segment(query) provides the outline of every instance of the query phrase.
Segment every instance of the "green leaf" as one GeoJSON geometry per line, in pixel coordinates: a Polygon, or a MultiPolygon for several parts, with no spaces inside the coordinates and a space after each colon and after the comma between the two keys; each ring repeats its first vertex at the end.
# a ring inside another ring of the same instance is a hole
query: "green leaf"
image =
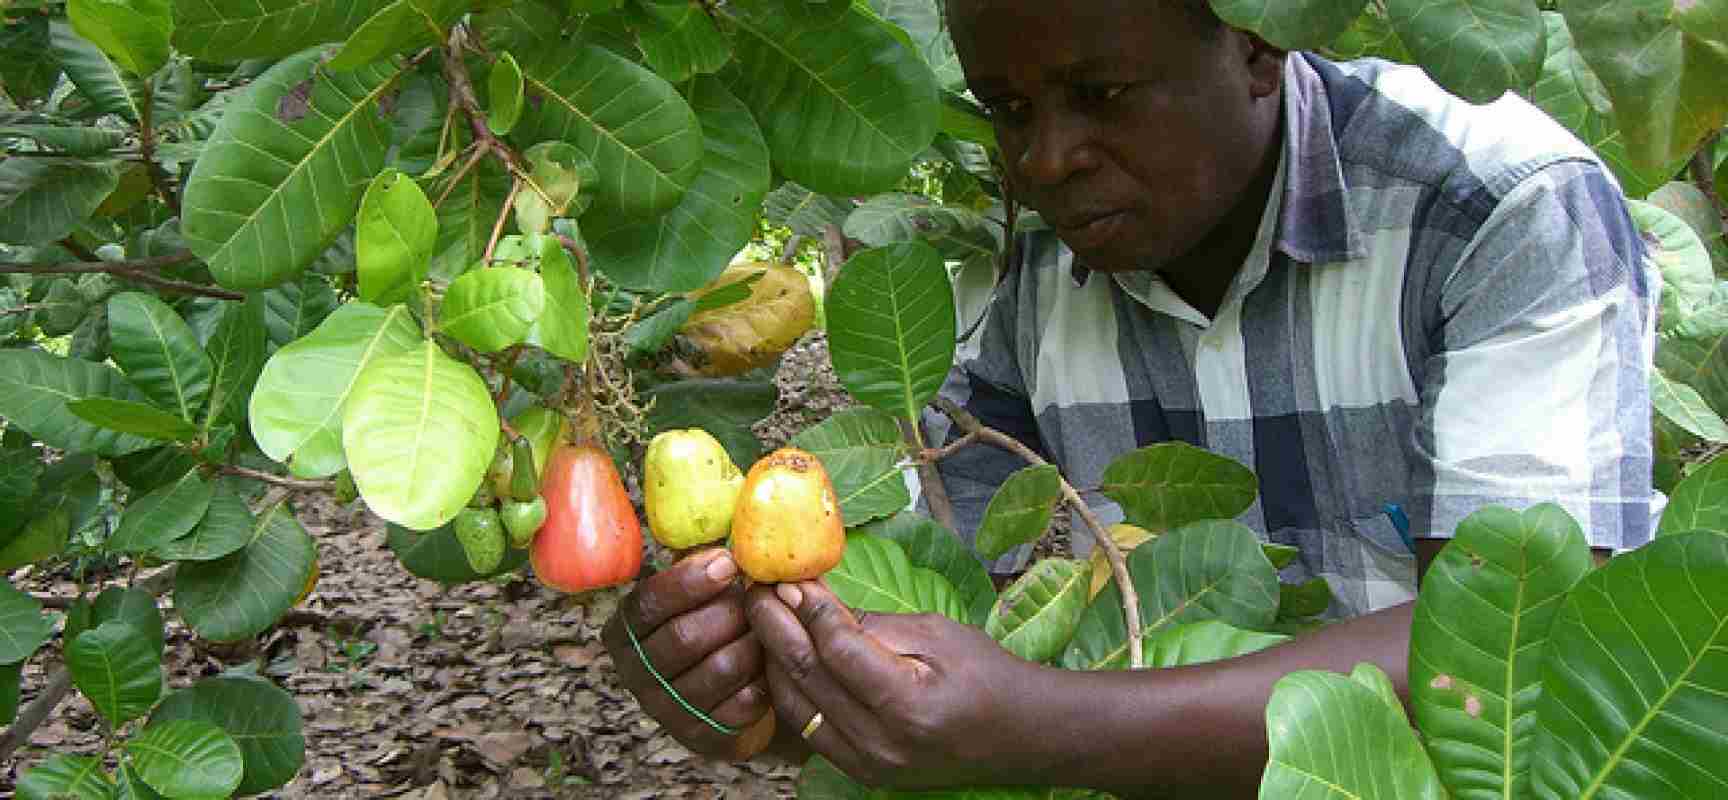
{"type": "Polygon", "coordinates": [[[125,135],[122,131],[68,124],[56,124],[0,125],[0,137],[14,137],[30,139],[40,145],[73,156],[101,156],[122,146],[125,141],[125,135]]]}
{"type": "Polygon", "coordinates": [[[1300,549],[1294,546],[1271,543],[1264,543],[1261,548],[1275,569],[1281,570],[1293,562],[1300,554],[1300,549]]]}
{"type": "Polygon", "coordinates": [[[1566,594],[1593,566],[1582,528],[1556,504],[1541,504],[1522,512],[1489,505],[1461,522],[1452,541],[1438,555],[1423,580],[1412,623],[1409,686],[1415,716],[1440,777],[1455,798],[1529,797],[1543,654],[1548,648],[1548,632],[1566,594]]]}
{"type": "Polygon", "coordinates": [[[590,316],[586,291],[568,254],[555,238],[546,237],[541,240],[540,276],[544,289],[544,308],[529,330],[527,339],[554,355],[571,362],[580,363],[588,356],[590,316]]]}
{"type": "Polygon", "coordinates": [[[197,419],[211,388],[211,364],[190,327],[174,310],[156,296],[139,292],[125,292],[114,296],[107,302],[113,358],[131,382],[157,403],[173,411],[189,423],[197,419]]]}
{"type": "Polygon", "coordinates": [[[249,418],[253,436],[264,453],[279,462],[294,456],[302,474],[330,475],[340,471],[347,462],[342,449],[342,411],[363,368],[376,359],[407,352],[421,344],[421,333],[407,310],[400,306],[384,309],[358,302],[343,305],[308,336],[282,348],[267,361],[251,397],[249,418]]]}
{"type": "Polygon", "coordinates": [[[488,76],[488,127],[495,134],[501,136],[508,135],[520,119],[524,104],[524,84],[522,72],[514,57],[508,52],[504,52],[494,64],[488,76]]]}
{"type": "Polygon", "coordinates": [[[38,350],[0,349],[0,415],[47,445],[69,451],[117,456],[154,446],[152,440],[104,429],[81,419],[67,409],[67,402],[93,396],[100,396],[143,403],[144,398],[113,367],[75,359],[60,358],[38,350]]]}
{"type": "MultiPolygon", "coordinates": [[[[1193,523],[1161,535],[1128,553],[1128,567],[1139,597],[1143,638],[1149,638],[1171,625],[1214,619],[1248,630],[1266,630],[1274,621],[1279,602],[1278,578],[1253,532],[1238,523],[1214,520],[1193,523]]],[[[1064,657],[1063,666],[1070,669],[1119,669],[1128,667],[1128,645],[1120,591],[1112,581],[1092,600],[1064,657]]]]}
{"type": "Polygon", "coordinates": [[[99,45],[106,54],[134,75],[148,76],[154,73],[168,60],[170,53],[170,39],[174,23],[168,0],[68,0],[67,11],[72,26],[80,35],[99,45]]]}
{"type": "Polygon", "coordinates": [[[442,42],[449,25],[466,11],[469,4],[466,0],[395,0],[377,11],[348,36],[343,47],[328,63],[329,68],[335,70],[349,70],[384,59],[394,54],[442,42]]]}
{"type": "Polygon", "coordinates": [[[97,758],[83,756],[57,755],[33,767],[20,778],[16,787],[18,800],[64,800],[69,797],[78,800],[108,800],[115,797],[115,786],[97,758]]]}
{"type": "Polygon", "coordinates": [[[1679,20],[1722,14],[1722,0],[1703,0],[1685,5],[1691,13],[1682,12],[1673,0],[1563,0],[1560,5],[1580,54],[1600,78],[1612,100],[1615,119],[1625,138],[1628,159],[1636,168],[1658,170],[1677,164],[1690,156],[1705,137],[1728,122],[1728,93],[1722,90],[1721,77],[1728,69],[1728,42],[1700,36],[1679,20]]]}
{"type": "Polygon", "coordinates": [[[1728,414],[1728,284],[1721,284],[1708,301],[1673,325],[1664,325],[1658,336],[1655,358],[1655,364],[1668,378],[1696,389],[1719,416],[1728,414]]]}
{"type": "Polygon", "coordinates": [[[470,367],[445,355],[435,342],[427,341],[414,349],[370,363],[360,374],[343,414],[343,445],[356,485],[371,510],[383,519],[417,530],[429,530],[447,524],[465,506],[479,486],[493,457],[499,435],[499,419],[486,384],[470,367]]]}
{"type": "Polygon", "coordinates": [[[850,259],[825,298],[832,362],[840,383],[860,402],[907,419],[916,419],[920,409],[936,394],[948,372],[955,349],[956,327],[953,293],[940,255],[926,243],[914,242],[860,251],[850,259]]]}
{"type": "Polygon", "coordinates": [[[43,472],[44,466],[38,453],[26,442],[24,446],[17,447],[7,446],[0,447],[0,543],[5,543],[7,535],[22,526],[33,506],[39,480],[43,472]]]}
{"type": "Polygon", "coordinates": [[[1728,743],[1719,721],[1728,717],[1728,592],[1728,537],[1705,532],[1664,537],[1617,557],[1579,582],[1552,623],[1542,675],[1532,797],[1584,800],[1599,797],[1631,797],[1657,795],[1707,798],[1728,784],[1728,763],[1718,757],[1728,743]]]}
{"type": "Polygon", "coordinates": [[[1717,210],[1712,200],[1699,185],[1682,179],[1666,183],[1650,194],[1647,202],[1662,209],[1686,224],[1704,242],[1719,242],[1726,232],[1722,216],[1717,210]]]}
{"type": "Polygon", "coordinates": [[[188,442],[197,436],[198,428],[191,423],[149,404],[97,396],[67,402],[67,410],[80,419],[105,429],[159,441],[188,442]]]}
{"type": "Polygon", "coordinates": [[[648,65],[666,80],[678,83],[718,70],[731,59],[731,50],[728,42],[715,25],[706,8],[683,0],[646,0],[636,7],[635,18],[647,23],[638,29],[639,44],[648,65]]]}
{"type": "Polygon", "coordinates": [[[0,581],[0,664],[15,664],[28,658],[55,632],[52,620],[43,614],[41,604],[30,595],[15,588],[8,582],[0,581]]]}
{"type": "Polygon", "coordinates": [[[463,547],[455,535],[453,525],[447,524],[426,533],[416,532],[392,523],[388,526],[387,545],[411,574],[449,586],[516,571],[528,562],[528,551],[520,549],[509,549],[497,569],[485,575],[476,572],[468,562],[463,547]]]}
{"type": "Polygon", "coordinates": [[[136,76],[127,74],[93,42],[77,33],[69,22],[56,19],[49,25],[53,53],[68,77],[91,102],[95,109],[105,113],[118,115],[130,123],[138,124],[143,117],[143,110],[147,104],[145,83],[136,76]]]}
{"type": "Polygon", "coordinates": [[[244,760],[239,745],[229,734],[212,722],[195,719],[177,719],[151,723],[124,744],[142,780],[153,789],[169,797],[227,797],[239,784],[243,774],[244,760]]]}
{"type": "Polygon", "coordinates": [[[192,470],[174,482],[157,489],[129,504],[122,516],[118,528],[105,545],[111,552],[142,553],[187,534],[203,519],[213,496],[214,486],[203,479],[198,470],[192,470]]]}
{"type": "Polygon", "coordinates": [[[546,307],[546,293],[540,275],[530,270],[507,267],[493,267],[468,271],[449,285],[440,313],[440,326],[443,331],[481,352],[496,352],[523,341],[546,307]]]}
{"type": "Polygon", "coordinates": [[[1657,413],[1699,438],[1714,443],[1728,443],[1728,423],[1715,413],[1702,396],[1692,387],[1673,381],[1657,369],[1650,372],[1652,402],[1657,413]]]}
{"type": "Polygon", "coordinates": [[[1728,492],[1724,492],[1724,485],[1728,483],[1728,459],[1719,456],[1685,478],[1672,492],[1668,504],[1664,510],[1657,533],[1660,537],[1702,530],[1728,533],[1728,492]]]}
{"type": "Polygon", "coordinates": [[[790,444],[818,456],[840,499],[842,515],[846,525],[851,527],[893,514],[909,505],[910,498],[900,466],[904,451],[900,430],[894,418],[880,411],[863,407],[840,410],[822,422],[793,435],[790,444]]]}
{"type": "Polygon", "coordinates": [[[63,508],[54,508],[37,514],[33,517],[21,514],[22,520],[28,520],[16,534],[0,548],[0,575],[25,565],[36,563],[59,554],[65,550],[71,530],[70,512],[63,508]]]}
{"type": "Polygon", "coordinates": [[[1014,654],[1033,662],[1045,662],[1058,656],[1073,636],[1088,598],[1091,575],[1090,565],[1084,561],[1054,558],[1040,560],[1002,592],[985,623],[984,631],[1014,654]]]}
{"type": "Polygon", "coordinates": [[[109,587],[101,592],[89,606],[89,616],[75,627],[72,614],[68,615],[67,627],[63,635],[64,641],[75,641],[81,633],[111,621],[121,622],[131,626],[146,639],[158,658],[164,653],[165,635],[164,620],[156,598],[147,591],[135,588],[109,587]]]}
{"type": "Polygon", "coordinates": [[[0,27],[0,81],[4,82],[7,96],[15,103],[22,104],[33,103],[48,97],[57,86],[62,69],[56,59],[41,57],[50,47],[49,16],[40,14],[16,15],[9,19],[7,24],[0,27]]]}
{"type": "Polygon", "coordinates": [[[930,199],[918,195],[891,193],[876,196],[854,210],[845,220],[844,231],[847,236],[861,241],[870,246],[882,246],[899,242],[924,240],[936,247],[945,260],[964,260],[978,256],[995,257],[999,249],[998,234],[989,219],[967,208],[934,204],[930,199]]]}
{"type": "Polygon", "coordinates": [[[842,602],[854,610],[902,614],[937,613],[963,623],[968,622],[968,610],[947,578],[927,568],[913,566],[896,542],[861,533],[847,535],[847,543],[841,563],[824,575],[825,580],[842,602]]]}
{"type": "Polygon", "coordinates": [[[225,483],[217,482],[205,515],[189,533],[158,545],[153,552],[159,558],[172,561],[210,561],[224,557],[245,547],[252,538],[256,522],[244,499],[225,483]]]}
{"type": "Polygon", "coordinates": [[[288,503],[282,501],[260,514],[246,547],[218,560],[181,562],[175,574],[174,602],[183,619],[201,636],[214,641],[236,641],[249,638],[271,627],[289,610],[309,576],[315,554],[315,543],[296,519],[288,503]]]}
{"type": "Polygon", "coordinates": [[[267,288],[290,280],[315,261],[353,219],[367,182],[381,170],[391,137],[387,115],[380,113],[380,100],[395,84],[399,68],[385,62],[334,74],[317,69],[318,51],[308,51],[277,63],[251,83],[229,107],[187,180],[183,198],[182,232],[190,249],[207,263],[218,284],[235,289],[267,288]]]}
{"type": "Polygon", "coordinates": [[[817,192],[841,195],[866,194],[893,189],[936,136],[939,107],[936,77],[921,56],[868,14],[853,7],[831,24],[813,26],[780,9],[748,11],[730,7],[721,10],[735,26],[734,57],[737,67],[727,82],[754,113],[765,134],[776,168],[787,177],[817,192]],[[813,118],[825,121],[820,125],[808,124],[813,118]]]}
{"type": "Polygon", "coordinates": [[[1273,45],[1288,50],[1314,49],[1330,43],[1346,31],[1362,12],[1367,0],[1310,0],[1306,2],[1289,2],[1285,0],[1212,0],[1211,9],[1225,22],[1234,27],[1254,32],[1273,45]]]}
{"type": "Polygon", "coordinates": [[[173,692],[158,706],[151,718],[152,725],[178,720],[201,720],[218,725],[238,744],[244,763],[243,777],[233,792],[241,796],[257,794],[284,785],[298,773],[304,762],[305,747],[300,711],[292,695],[266,680],[219,675],[201,680],[189,688],[173,692]]]}
{"type": "Polygon", "coordinates": [[[1278,617],[1279,622],[1305,620],[1322,615],[1329,609],[1333,600],[1333,596],[1329,585],[1324,578],[1314,578],[1299,584],[1280,583],[1280,599],[1278,617]]]}
{"type": "Polygon", "coordinates": [[[221,421],[242,422],[253,390],[267,358],[268,334],[265,318],[266,300],[254,293],[243,302],[225,304],[215,331],[209,339],[206,349],[212,368],[212,388],[205,418],[205,429],[221,421]]]}
{"type": "Polygon", "coordinates": [[[1262,650],[1289,640],[1289,636],[1241,629],[1215,619],[1171,626],[1153,635],[1145,637],[1143,654],[1148,668],[1167,668],[1205,663],[1233,658],[1262,650]]]}
{"type": "Polygon", "coordinates": [[[1662,277],[1661,305],[1658,325],[1665,331],[1677,325],[1710,300],[1716,281],[1709,254],[1697,233],[1683,221],[1659,206],[1635,200],[1627,200],[1627,207],[1642,236],[1649,258],[1653,260],[1662,277]]]}
{"type": "Polygon", "coordinates": [[[986,559],[997,559],[1016,546],[1037,541],[1048,529],[1053,512],[1062,498],[1061,475],[1054,465],[1027,466],[1010,475],[991,498],[978,529],[975,546],[986,559]]]}
{"type": "Polygon", "coordinates": [[[786,181],[769,193],[764,201],[763,216],[774,224],[789,227],[794,233],[811,237],[821,237],[828,225],[842,226],[855,206],[850,200],[815,193],[792,181],[786,181]]]}
{"type": "Polygon", "coordinates": [[[540,48],[541,57],[524,64],[529,106],[515,132],[524,141],[562,140],[574,145],[605,178],[596,187],[596,208],[645,218],[661,214],[675,206],[698,174],[703,153],[702,131],[691,108],[672,86],[653,73],[596,45],[540,48]]]}
{"type": "Polygon", "coordinates": [[[482,258],[496,220],[502,212],[510,184],[509,177],[489,157],[452,183],[440,184],[437,192],[429,192],[434,198],[443,197],[443,202],[437,204],[438,234],[427,276],[440,280],[453,280],[482,258]]]}
{"type": "Polygon", "coordinates": [[[752,430],[752,425],[773,413],[778,401],[778,390],[771,381],[754,381],[734,379],[695,379],[677,381],[659,386],[645,393],[644,400],[650,402],[648,419],[649,435],[670,429],[702,427],[722,443],[735,464],[751,464],[762,455],[761,445],[752,430]]]}
{"type": "Polygon", "coordinates": [[[399,171],[391,169],[382,173],[372,180],[362,200],[357,221],[356,250],[360,298],[379,305],[408,301],[425,278],[438,234],[438,219],[433,207],[417,183],[399,171]]]}
{"type": "Polygon", "coordinates": [[[929,0],[871,0],[870,5],[884,20],[900,27],[912,40],[937,77],[939,85],[945,90],[956,91],[965,89],[963,72],[942,15],[942,8],[936,3],[929,0]]]}
{"type": "Polygon", "coordinates": [[[1343,798],[1394,797],[1404,800],[1439,800],[1447,796],[1430,761],[1403,714],[1388,706],[1377,692],[1352,678],[1327,672],[1305,671],[1290,674],[1276,681],[1266,714],[1270,755],[1258,796],[1267,800],[1296,797],[1311,798],[1343,798]]]}
{"type": "Polygon", "coordinates": [[[248,59],[278,58],[297,53],[312,45],[344,39],[391,0],[173,0],[178,23],[172,42],[178,50],[197,58],[222,63],[230,63],[248,59]]]}
{"type": "Polygon", "coordinates": [[[113,728],[145,714],[161,696],[163,685],[160,656],[147,635],[128,623],[116,620],[106,622],[79,635],[66,649],[66,660],[74,684],[113,728]]]}
{"type": "Polygon", "coordinates": [[[297,282],[285,283],[262,293],[265,303],[265,323],[271,350],[285,346],[309,334],[327,319],[338,305],[338,298],[328,278],[315,272],[308,272],[297,282]]]}
{"type": "Polygon", "coordinates": [[[140,776],[134,764],[128,760],[122,760],[115,775],[116,787],[115,797],[119,800],[164,800],[163,796],[146,784],[140,776]]]}
{"type": "Polygon", "coordinates": [[[1387,0],[1386,7],[1392,26],[1416,60],[1437,82],[1470,102],[1485,103],[1496,99],[1509,90],[1522,90],[1536,83],[1541,75],[1546,53],[1546,28],[1537,5],[1526,0],[1387,0]]]}
{"type": "Polygon", "coordinates": [[[69,158],[47,157],[43,158],[8,158],[0,162],[0,240],[15,244],[35,244],[58,240],[68,235],[77,225],[90,217],[101,203],[118,185],[119,171],[112,161],[88,161],[69,158]]]}
{"type": "Polygon", "coordinates": [[[1155,532],[1169,531],[1199,520],[1235,518],[1249,508],[1258,495],[1258,480],[1251,470],[1230,459],[1180,442],[1170,442],[1137,449],[1116,459],[1105,470],[1100,491],[1122,506],[1128,522],[1155,532]]]}
{"type": "Polygon", "coordinates": [[[648,217],[596,210],[584,218],[584,233],[598,269],[610,279],[626,287],[666,292],[685,292],[700,288],[718,276],[755,233],[757,214],[770,185],[770,163],[766,142],[748,108],[715,77],[699,77],[686,89],[686,96],[700,122],[705,145],[701,168],[678,204],[661,217],[648,217]]]}
{"type": "Polygon", "coordinates": [[[892,517],[865,525],[855,531],[898,542],[912,566],[928,568],[944,576],[954,587],[962,603],[968,610],[967,623],[982,627],[997,597],[997,591],[986,570],[958,535],[926,516],[911,512],[901,512],[892,517]]]}

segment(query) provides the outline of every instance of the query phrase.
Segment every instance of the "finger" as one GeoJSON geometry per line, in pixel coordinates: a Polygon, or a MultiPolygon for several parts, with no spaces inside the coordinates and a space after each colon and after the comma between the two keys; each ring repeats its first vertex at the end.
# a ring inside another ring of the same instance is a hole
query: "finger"
{"type": "MultiPolygon", "coordinates": [[[[760,640],[766,657],[765,668],[778,668],[781,679],[778,683],[792,685],[815,706],[825,712],[827,723],[843,730],[850,741],[864,743],[864,749],[886,740],[882,722],[832,677],[826,663],[797,616],[782,600],[781,593],[789,588],[788,584],[753,587],[748,594],[747,609],[751,626],[760,640]]],[[[771,692],[779,690],[773,671],[769,671],[771,692]]],[[[850,613],[841,606],[836,613],[844,613],[850,621],[850,613]]],[[[800,727],[809,721],[807,717],[796,721],[800,727]]]]}
{"type": "Polygon", "coordinates": [[[710,602],[733,585],[738,573],[736,565],[726,548],[712,548],[687,557],[666,570],[642,580],[621,605],[619,614],[625,617],[639,637],[647,636],[667,621],[710,602]]]}
{"type": "MultiPolygon", "coordinates": [[[[783,586],[778,593],[795,612],[832,677],[852,695],[869,708],[879,709],[894,696],[904,694],[908,685],[916,679],[917,666],[867,632],[850,611],[823,583],[813,581],[783,586]]],[[[877,627],[888,627],[881,623],[885,615],[872,615],[877,627]]]]}
{"type": "Polygon", "coordinates": [[[825,757],[846,773],[855,777],[860,775],[865,763],[858,749],[834,721],[837,717],[836,712],[826,712],[822,723],[805,737],[806,728],[820,709],[799,687],[798,682],[792,679],[778,662],[769,659],[765,668],[773,707],[781,725],[804,738],[811,750],[825,757]]]}
{"type": "Polygon", "coordinates": [[[641,641],[648,659],[666,680],[675,680],[717,651],[748,635],[749,630],[743,607],[741,589],[732,589],[738,594],[730,600],[722,598],[671,619],[641,641]]]}
{"type": "Polygon", "coordinates": [[[697,664],[672,681],[675,690],[688,701],[699,708],[713,708],[753,682],[759,682],[763,677],[762,667],[763,657],[760,643],[753,634],[747,634],[711,652],[697,664]]]}

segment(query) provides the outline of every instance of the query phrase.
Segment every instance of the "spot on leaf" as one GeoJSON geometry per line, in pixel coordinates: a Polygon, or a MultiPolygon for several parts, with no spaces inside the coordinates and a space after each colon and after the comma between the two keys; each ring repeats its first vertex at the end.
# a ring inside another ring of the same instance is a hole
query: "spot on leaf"
{"type": "Polygon", "coordinates": [[[1466,695],[1464,703],[1464,709],[1467,714],[1474,718],[1479,718],[1483,711],[1483,704],[1480,697],[1474,694],[1466,695]]]}
{"type": "Polygon", "coordinates": [[[1454,684],[1452,676],[1442,673],[1435,676],[1430,682],[1430,688],[1443,691],[1451,689],[1454,684]]]}
{"type": "Polygon", "coordinates": [[[277,105],[276,116],[279,120],[288,123],[297,122],[305,117],[309,111],[313,82],[312,78],[308,78],[297,84],[280,98],[277,105]]]}

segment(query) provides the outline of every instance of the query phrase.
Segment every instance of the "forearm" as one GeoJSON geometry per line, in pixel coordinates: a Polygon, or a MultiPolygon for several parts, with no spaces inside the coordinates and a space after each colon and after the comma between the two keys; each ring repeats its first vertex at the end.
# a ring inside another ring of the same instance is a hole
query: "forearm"
{"type": "Polygon", "coordinates": [[[1041,669],[1041,685],[1028,696],[1027,716],[1040,722],[1042,751],[1035,761],[1019,760],[1022,769],[1034,763],[1035,782],[1087,785],[1129,797],[1254,797],[1268,755],[1264,711],[1275,681],[1293,671],[1315,669],[1346,673],[1360,662],[1372,662],[1387,672],[1402,697],[1407,695],[1406,680],[1411,603],[1324,628],[1261,653],[1210,664],[1161,670],[1085,672],[1041,669]]]}

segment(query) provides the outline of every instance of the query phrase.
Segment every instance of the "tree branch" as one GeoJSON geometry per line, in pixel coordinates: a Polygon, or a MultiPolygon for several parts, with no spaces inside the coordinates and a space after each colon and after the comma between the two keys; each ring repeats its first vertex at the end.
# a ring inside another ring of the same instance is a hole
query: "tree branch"
{"type": "Polygon", "coordinates": [[[246,299],[243,294],[214,287],[166,278],[154,273],[166,268],[195,260],[195,256],[189,251],[142,259],[118,261],[104,261],[80,245],[67,240],[60,243],[84,260],[48,265],[13,264],[0,265],[0,274],[12,273],[29,274],[68,274],[107,273],[122,279],[157,287],[167,291],[240,301],[246,299]]]}
{"type": "Polygon", "coordinates": [[[289,489],[324,491],[333,491],[335,484],[330,480],[308,480],[289,478],[262,471],[230,464],[223,464],[218,467],[218,473],[252,479],[274,486],[289,489]]]}
{"type": "Polygon", "coordinates": [[[0,737],[0,763],[10,763],[14,754],[67,696],[72,686],[70,671],[62,664],[54,669],[46,687],[29,705],[20,710],[14,721],[0,737]]]}
{"type": "Polygon", "coordinates": [[[1706,138],[1689,162],[1690,175],[1694,183],[1710,202],[1719,218],[1728,218],[1728,207],[1716,191],[1713,158],[1716,143],[1722,134],[1716,133],[1706,138]]]}
{"type": "MultiPolygon", "coordinates": [[[[951,532],[957,530],[953,507],[935,463],[938,459],[918,459],[917,467],[921,488],[933,518],[940,524],[951,532]]],[[[916,420],[898,419],[904,441],[915,447],[921,447],[922,438],[914,428],[919,424],[916,420]]],[[[960,441],[973,441],[972,437],[968,436],[960,441]]]]}
{"type": "MultiPolygon", "coordinates": [[[[1099,520],[1064,476],[1059,476],[1064,499],[1082,518],[1099,547],[1103,548],[1120,591],[1128,638],[1131,669],[1144,667],[1139,598],[1128,571],[1126,559],[1120,548],[1099,520]]],[[[1002,432],[983,425],[971,414],[947,398],[938,395],[934,401],[942,412],[950,417],[967,436],[1008,451],[1034,465],[1047,465],[1047,461],[1021,442],[1002,432]]],[[[953,452],[950,447],[939,451],[925,451],[925,458],[953,452]]]]}

